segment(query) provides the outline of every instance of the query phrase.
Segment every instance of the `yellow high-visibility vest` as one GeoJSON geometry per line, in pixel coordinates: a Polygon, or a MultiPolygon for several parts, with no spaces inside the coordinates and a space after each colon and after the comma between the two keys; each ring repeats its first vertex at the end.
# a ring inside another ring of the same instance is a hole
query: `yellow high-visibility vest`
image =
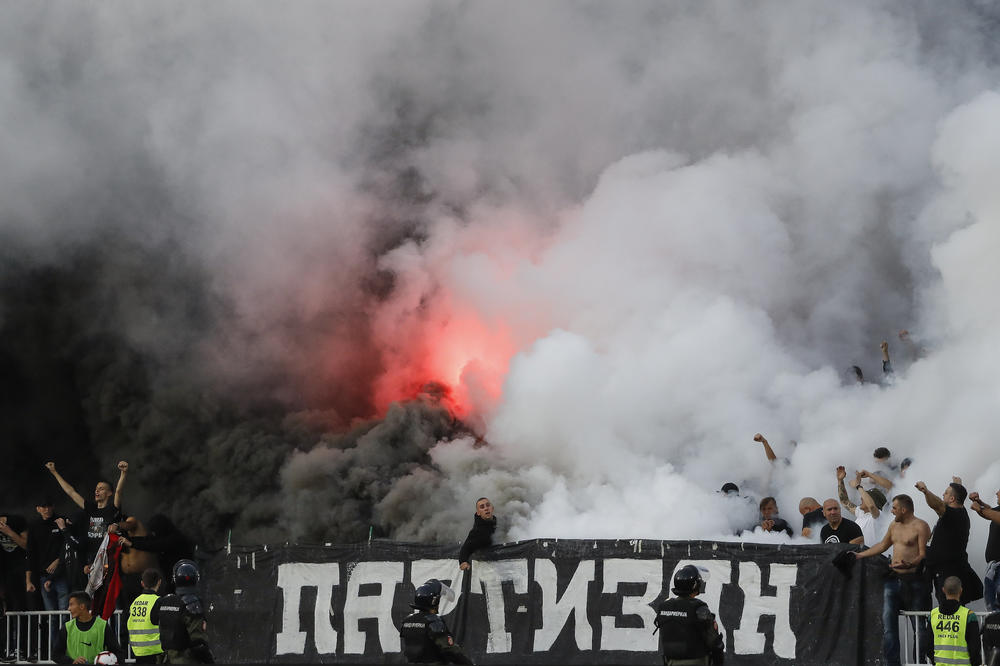
{"type": "Polygon", "coordinates": [[[142,594],[135,599],[131,606],[127,623],[129,638],[133,653],[138,657],[159,654],[163,652],[161,645],[159,626],[152,623],[150,616],[154,604],[159,597],[155,594],[142,594]]]}
{"type": "Polygon", "coordinates": [[[954,615],[942,614],[939,607],[931,611],[930,620],[934,638],[934,659],[936,664],[946,664],[971,665],[968,646],[965,639],[970,609],[960,606],[954,615]]]}

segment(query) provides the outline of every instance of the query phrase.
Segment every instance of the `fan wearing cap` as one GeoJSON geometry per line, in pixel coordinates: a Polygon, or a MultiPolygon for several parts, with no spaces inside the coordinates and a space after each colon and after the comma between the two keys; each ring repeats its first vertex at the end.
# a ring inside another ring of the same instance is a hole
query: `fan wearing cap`
{"type": "Polygon", "coordinates": [[[64,554],[64,541],[60,525],[62,518],[56,515],[51,497],[43,496],[35,503],[39,519],[28,525],[26,544],[25,588],[28,595],[38,591],[41,595],[45,610],[66,610],[69,599],[69,591],[63,558],[64,554]]]}
{"type": "Polygon", "coordinates": [[[672,593],[676,596],[661,603],[654,625],[660,633],[660,646],[664,664],[669,666],[696,665],[722,665],[724,660],[725,646],[713,614],[706,603],[695,597],[705,592],[708,574],[694,565],[685,565],[674,574],[672,593]]]}
{"type": "Polygon", "coordinates": [[[846,475],[846,470],[844,466],[837,466],[836,471],[839,500],[843,507],[853,515],[856,523],[862,532],[864,545],[874,545],[880,542],[887,527],[887,522],[882,518],[884,514],[882,509],[886,503],[886,498],[883,492],[877,487],[867,491],[861,484],[861,477],[860,472],[855,472],[855,478],[847,483],[858,492],[861,500],[860,504],[853,503],[849,497],[844,482],[846,475]]]}
{"type": "Polygon", "coordinates": [[[438,610],[442,594],[454,594],[451,590],[437,579],[430,579],[416,589],[414,600],[410,605],[414,609],[414,613],[404,619],[400,629],[400,635],[404,654],[410,663],[447,664],[470,664],[474,663],[454,640],[438,610]]]}

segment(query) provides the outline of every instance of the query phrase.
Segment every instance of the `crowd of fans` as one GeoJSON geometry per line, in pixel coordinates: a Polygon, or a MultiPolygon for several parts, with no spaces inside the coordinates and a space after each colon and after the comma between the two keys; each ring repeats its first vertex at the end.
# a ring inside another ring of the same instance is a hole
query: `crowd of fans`
{"type": "MultiPolygon", "coordinates": [[[[42,491],[35,500],[36,517],[31,519],[14,512],[0,513],[0,582],[4,611],[72,610],[81,615],[80,599],[89,599],[87,612],[106,619],[117,609],[127,609],[142,590],[141,573],[150,567],[169,574],[177,561],[194,557],[194,544],[163,514],[152,515],[145,523],[124,511],[122,503],[129,467],[125,460],[117,464],[119,475],[116,485],[104,480],[97,481],[92,497],[86,498],[62,477],[52,461],[45,465],[70,502],[57,506],[52,493],[42,491]]],[[[6,640],[0,644],[0,656],[7,660],[51,659],[58,662],[66,656],[56,647],[50,655],[46,653],[50,642],[57,646],[62,618],[55,616],[39,646],[33,639],[30,655],[26,650],[28,623],[11,621],[0,636],[11,636],[11,651],[17,643],[15,624],[20,627],[21,654],[1,654],[7,649],[6,640]]]]}
{"type": "MultiPolygon", "coordinates": [[[[833,469],[837,495],[820,502],[813,496],[801,497],[797,507],[802,520],[797,529],[780,514],[776,497],[767,495],[756,502],[741,493],[736,483],[726,482],[719,491],[743,509],[755,506],[756,520],[737,531],[741,534],[748,530],[816,539],[824,544],[852,544],[857,549],[838,549],[832,562],[846,572],[858,561],[891,552],[883,595],[884,657],[889,666],[901,664],[897,619],[900,610],[930,611],[933,594],[942,610],[984,599],[988,613],[999,613],[998,582],[1000,575],[1000,490],[996,491],[997,506],[990,507],[977,492],[969,492],[957,475],[939,497],[920,480],[912,485],[938,517],[934,528],[915,516],[906,473],[912,461],[905,457],[897,463],[887,447],[875,448],[871,464],[849,475],[844,464],[833,469]],[[972,524],[965,503],[969,499],[973,511],[990,523],[985,556],[987,565],[982,577],[970,566],[967,550],[972,524]]],[[[176,562],[194,557],[194,545],[164,514],[152,515],[145,524],[121,508],[129,464],[120,460],[117,484],[98,480],[92,498],[84,498],[61,475],[52,461],[45,466],[76,509],[68,513],[57,511],[51,494],[41,493],[34,506],[38,517],[30,521],[20,514],[0,512],[0,590],[5,611],[36,610],[71,610],[74,620],[86,622],[94,615],[107,618],[117,609],[127,609],[144,590],[141,574],[172,571],[176,562]]],[[[459,553],[460,570],[469,570],[472,553],[491,546],[497,523],[492,502],[483,496],[477,500],[473,526],[459,553]]],[[[57,646],[51,654],[1,654],[6,660],[45,658],[64,662],[66,634],[55,621],[48,626],[50,642],[57,646]]],[[[788,459],[779,459],[767,439],[758,432],[752,440],[761,445],[768,461],[775,466],[789,465],[788,459]]],[[[931,653],[926,616],[911,621],[921,622],[922,654],[931,653]]],[[[899,337],[915,359],[924,352],[903,330],[899,337]]],[[[883,374],[891,375],[893,371],[886,341],[881,344],[883,374]]],[[[978,643],[979,621],[972,615],[970,621],[971,642],[978,643]]],[[[27,646],[27,623],[21,623],[21,646],[27,646]]],[[[858,382],[864,382],[861,369],[851,366],[858,382]]],[[[165,593],[171,591],[169,579],[163,579],[165,593]]]]}
{"type": "MultiPolygon", "coordinates": [[[[1000,604],[997,581],[1000,572],[1000,489],[996,493],[997,505],[990,507],[977,492],[968,492],[960,477],[955,476],[939,496],[920,481],[913,483],[905,478],[911,461],[908,457],[896,463],[888,447],[875,448],[870,468],[857,470],[849,481],[846,466],[835,467],[837,498],[830,497],[821,503],[813,497],[802,497],[797,508],[802,519],[797,531],[779,515],[777,501],[772,495],[760,499],[757,522],[737,531],[740,535],[749,530],[817,538],[823,544],[853,544],[861,550],[836,549],[832,562],[847,574],[856,561],[888,553],[883,599],[884,657],[889,666],[901,664],[897,619],[900,611],[931,611],[933,597],[942,609],[983,599],[989,616],[1000,624],[1000,604]],[[970,509],[989,522],[985,558],[987,565],[981,576],[970,564],[967,550],[972,526],[966,501],[971,500],[970,509]],[[928,507],[938,516],[934,527],[914,515],[913,490],[920,494],[928,507]]],[[[927,618],[910,619],[920,623],[921,655],[932,653],[927,618]]],[[[751,498],[740,495],[737,485],[729,481],[718,491],[741,505],[751,498]]],[[[765,438],[759,433],[752,439],[763,446],[765,455],[773,465],[783,464],[765,438]]],[[[972,613],[969,644],[979,644],[979,621],[972,613]]]]}

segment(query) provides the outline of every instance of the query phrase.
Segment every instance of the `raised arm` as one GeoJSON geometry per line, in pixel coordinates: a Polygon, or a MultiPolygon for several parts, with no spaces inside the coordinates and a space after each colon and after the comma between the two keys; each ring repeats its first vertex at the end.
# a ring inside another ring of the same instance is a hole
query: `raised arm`
{"type": "Polygon", "coordinates": [[[45,466],[50,472],[56,480],[62,489],[79,508],[84,508],[84,500],[82,496],[60,475],[56,469],[55,463],[50,461],[45,464],[45,466]]]}
{"type": "Polygon", "coordinates": [[[860,476],[869,478],[877,485],[887,490],[891,490],[893,486],[893,483],[884,477],[876,473],[865,470],[861,470],[860,476]]]}
{"type": "Polygon", "coordinates": [[[969,493],[969,497],[971,501],[971,508],[982,517],[996,523],[1000,523],[1000,511],[991,508],[982,501],[978,492],[969,493]]]}
{"type": "Polygon", "coordinates": [[[121,509],[121,499],[128,469],[128,463],[123,460],[118,462],[118,469],[120,470],[120,474],[113,500],[115,508],[121,509]]]}
{"type": "Polygon", "coordinates": [[[877,519],[880,515],[880,511],[875,502],[868,492],[860,485],[854,486],[858,489],[861,499],[861,506],[865,507],[873,518],[877,519]]]}
{"type": "Polygon", "coordinates": [[[920,481],[915,484],[915,488],[924,494],[927,505],[931,508],[940,516],[944,514],[946,507],[945,501],[928,490],[924,482],[920,481]]]}
{"type": "Polygon", "coordinates": [[[856,515],[857,505],[851,502],[848,496],[844,482],[846,475],[846,471],[843,465],[836,468],[836,474],[838,485],[838,493],[839,499],[844,508],[856,515]]]}
{"type": "Polygon", "coordinates": [[[768,460],[772,462],[776,460],[777,457],[770,446],[767,440],[763,436],[762,434],[758,433],[754,436],[753,440],[762,444],[764,449],[765,454],[768,460]]]}

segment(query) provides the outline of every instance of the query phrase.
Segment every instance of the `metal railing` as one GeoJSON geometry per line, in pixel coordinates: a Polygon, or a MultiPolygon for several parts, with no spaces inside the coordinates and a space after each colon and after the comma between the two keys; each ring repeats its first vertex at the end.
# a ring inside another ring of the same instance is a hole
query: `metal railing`
{"type": "MultiPolygon", "coordinates": [[[[52,650],[60,628],[70,617],[68,609],[53,611],[7,611],[0,620],[4,625],[4,635],[0,644],[4,651],[4,656],[14,656],[17,663],[24,663],[28,658],[35,659],[40,663],[52,663],[52,650]]],[[[123,612],[118,608],[108,622],[109,627],[113,627],[120,644],[125,647],[129,662],[134,660],[130,645],[126,647],[128,637],[123,634],[123,612]]]]}
{"type": "Polygon", "coordinates": [[[899,629],[901,662],[906,666],[914,666],[928,663],[925,656],[919,654],[921,631],[921,623],[915,619],[922,616],[929,619],[930,611],[904,611],[899,612],[900,631],[899,629]],[[912,655],[916,655],[917,662],[908,661],[912,655]],[[912,624],[909,618],[911,617],[915,618],[912,624]],[[913,630],[911,633],[911,625],[913,630]]]}

